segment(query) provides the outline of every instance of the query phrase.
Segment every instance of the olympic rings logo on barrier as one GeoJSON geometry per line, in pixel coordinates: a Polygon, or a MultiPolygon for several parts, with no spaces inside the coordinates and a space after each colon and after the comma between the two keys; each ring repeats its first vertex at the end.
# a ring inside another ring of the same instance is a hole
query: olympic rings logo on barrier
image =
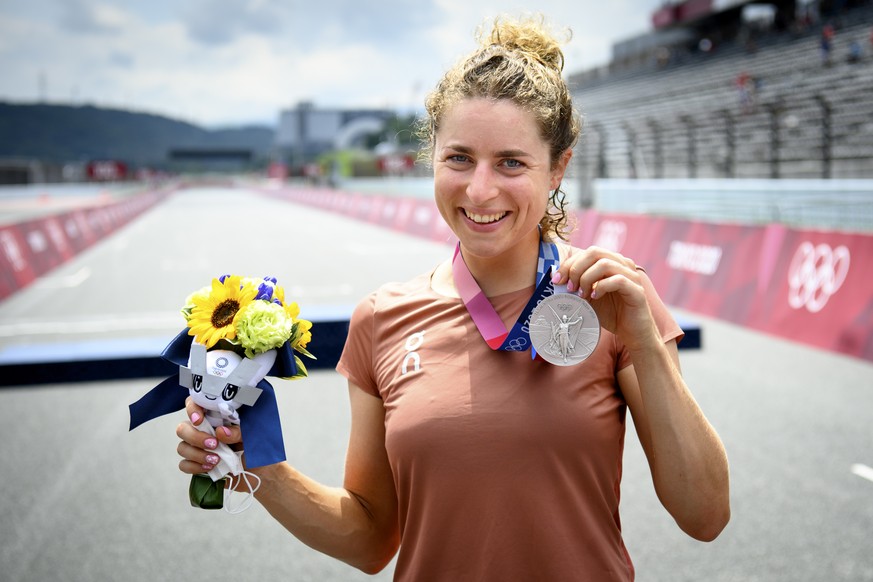
{"type": "Polygon", "coordinates": [[[850,267],[850,253],[847,247],[842,245],[833,249],[827,244],[814,245],[806,240],[799,246],[791,262],[788,274],[789,290],[788,304],[795,309],[805,308],[813,314],[822,310],[830,298],[839,290],[846,278],[850,267]]]}

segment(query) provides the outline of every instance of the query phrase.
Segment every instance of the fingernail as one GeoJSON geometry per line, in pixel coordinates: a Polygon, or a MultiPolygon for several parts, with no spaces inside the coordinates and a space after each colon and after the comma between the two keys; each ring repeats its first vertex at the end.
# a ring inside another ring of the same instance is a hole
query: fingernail
{"type": "Polygon", "coordinates": [[[595,299],[597,298],[597,294],[595,289],[592,289],[590,296],[591,299],[595,299]]]}
{"type": "Polygon", "coordinates": [[[551,282],[554,283],[559,283],[561,279],[561,276],[560,272],[555,272],[552,277],[551,282]]]}
{"type": "Polygon", "coordinates": [[[211,471],[214,467],[214,465],[207,464],[203,464],[202,467],[203,469],[207,471],[211,471]]]}
{"type": "Polygon", "coordinates": [[[219,456],[217,455],[211,454],[206,456],[206,463],[214,466],[218,464],[220,460],[219,456]]]}
{"type": "Polygon", "coordinates": [[[221,426],[221,428],[225,435],[226,436],[230,437],[232,433],[231,432],[229,428],[225,426],[221,426]]]}
{"type": "Polygon", "coordinates": [[[567,282],[567,291],[569,292],[573,292],[576,290],[576,286],[574,282],[571,280],[567,282]]]}
{"type": "Polygon", "coordinates": [[[209,438],[204,441],[204,444],[205,448],[210,449],[214,449],[217,447],[218,443],[217,439],[213,438],[209,438]]]}
{"type": "Polygon", "coordinates": [[[198,413],[196,412],[191,415],[191,420],[192,424],[196,424],[200,421],[201,417],[202,416],[198,413]]]}

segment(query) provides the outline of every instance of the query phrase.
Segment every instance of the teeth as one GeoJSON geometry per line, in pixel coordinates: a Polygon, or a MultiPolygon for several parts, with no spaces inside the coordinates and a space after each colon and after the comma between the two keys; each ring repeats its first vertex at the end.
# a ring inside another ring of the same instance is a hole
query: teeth
{"type": "Polygon", "coordinates": [[[490,223],[495,222],[503,218],[506,214],[506,212],[497,213],[497,214],[484,215],[474,214],[469,212],[465,210],[466,216],[473,221],[479,224],[486,224],[490,223]]]}

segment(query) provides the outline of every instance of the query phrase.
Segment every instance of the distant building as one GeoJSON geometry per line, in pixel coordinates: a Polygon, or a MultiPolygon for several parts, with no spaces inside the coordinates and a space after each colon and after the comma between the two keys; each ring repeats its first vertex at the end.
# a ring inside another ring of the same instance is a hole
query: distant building
{"type": "Polygon", "coordinates": [[[242,172],[250,168],[255,158],[255,153],[250,149],[242,148],[216,147],[212,148],[206,147],[179,147],[168,150],[168,164],[171,170],[177,172],[216,172],[223,173],[242,172]]]}
{"type": "Polygon", "coordinates": [[[366,136],[383,131],[386,121],[397,116],[393,110],[371,109],[318,109],[310,102],[300,102],[296,108],[282,111],[276,136],[275,144],[278,155],[293,168],[299,168],[314,161],[318,156],[328,151],[346,149],[362,145],[366,136]]]}
{"type": "Polygon", "coordinates": [[[65,165],[55,162],[46,161],[30,158],[0,158],[0,185],[43,183],[56,183],[64,181],[78,181],[83,177],[79,174],[71,171],[75,166],[71,164],[65,165]]]}

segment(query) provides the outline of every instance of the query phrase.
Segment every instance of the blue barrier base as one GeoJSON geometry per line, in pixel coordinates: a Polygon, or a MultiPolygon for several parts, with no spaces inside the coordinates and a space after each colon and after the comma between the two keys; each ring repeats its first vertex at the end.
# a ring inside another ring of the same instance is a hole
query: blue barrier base
{"type": "Polygon", "coordinates": [[[702,335],[701,326],[698,322],[673,314],[677,322],[685,333],[684,339],[678,344],[679,350],[702,349],[702,335]]]}
{"type": "MultiPolygon", "coordinates": [[[[173,337],[145,338],[104,340],[71,344],[51,344],[21,348],[11,347],[0,352],[0,386],[26,386],[30,385],[119,380],[170,376],[177,373],[178,368],[160,357],[161,352],[173,337]]],[[[304,359],[308,370],[334,369],[343,349],[348,330],[350,309],[333,309],[322,314],[326,319],[312,318],[314,335],[307,349],[316,356],[316,360],[304,359]]],[[[700,325],[693,321],[676,316],[686,335],[679,345],[680,350],[700,349],[702,344],[700,325]]]]}
{"type": "MultiPolygon", "coordinates": [[[[26,350],[13,348],[0,352],[0,386],[15,386],[160,377],[166,377],[178,373],[178,367],[159,356],[173,336],[155,338],[120,339],[68,344],[52,344],[38,347],[30,346],[26,350]]],[[[317,359],[304,358],[307,370],[332,369],[336,366],[343,348],[348,329],[348,319],[331,321],[312,321],[317,332],[307,348],[317,359]]]]}

